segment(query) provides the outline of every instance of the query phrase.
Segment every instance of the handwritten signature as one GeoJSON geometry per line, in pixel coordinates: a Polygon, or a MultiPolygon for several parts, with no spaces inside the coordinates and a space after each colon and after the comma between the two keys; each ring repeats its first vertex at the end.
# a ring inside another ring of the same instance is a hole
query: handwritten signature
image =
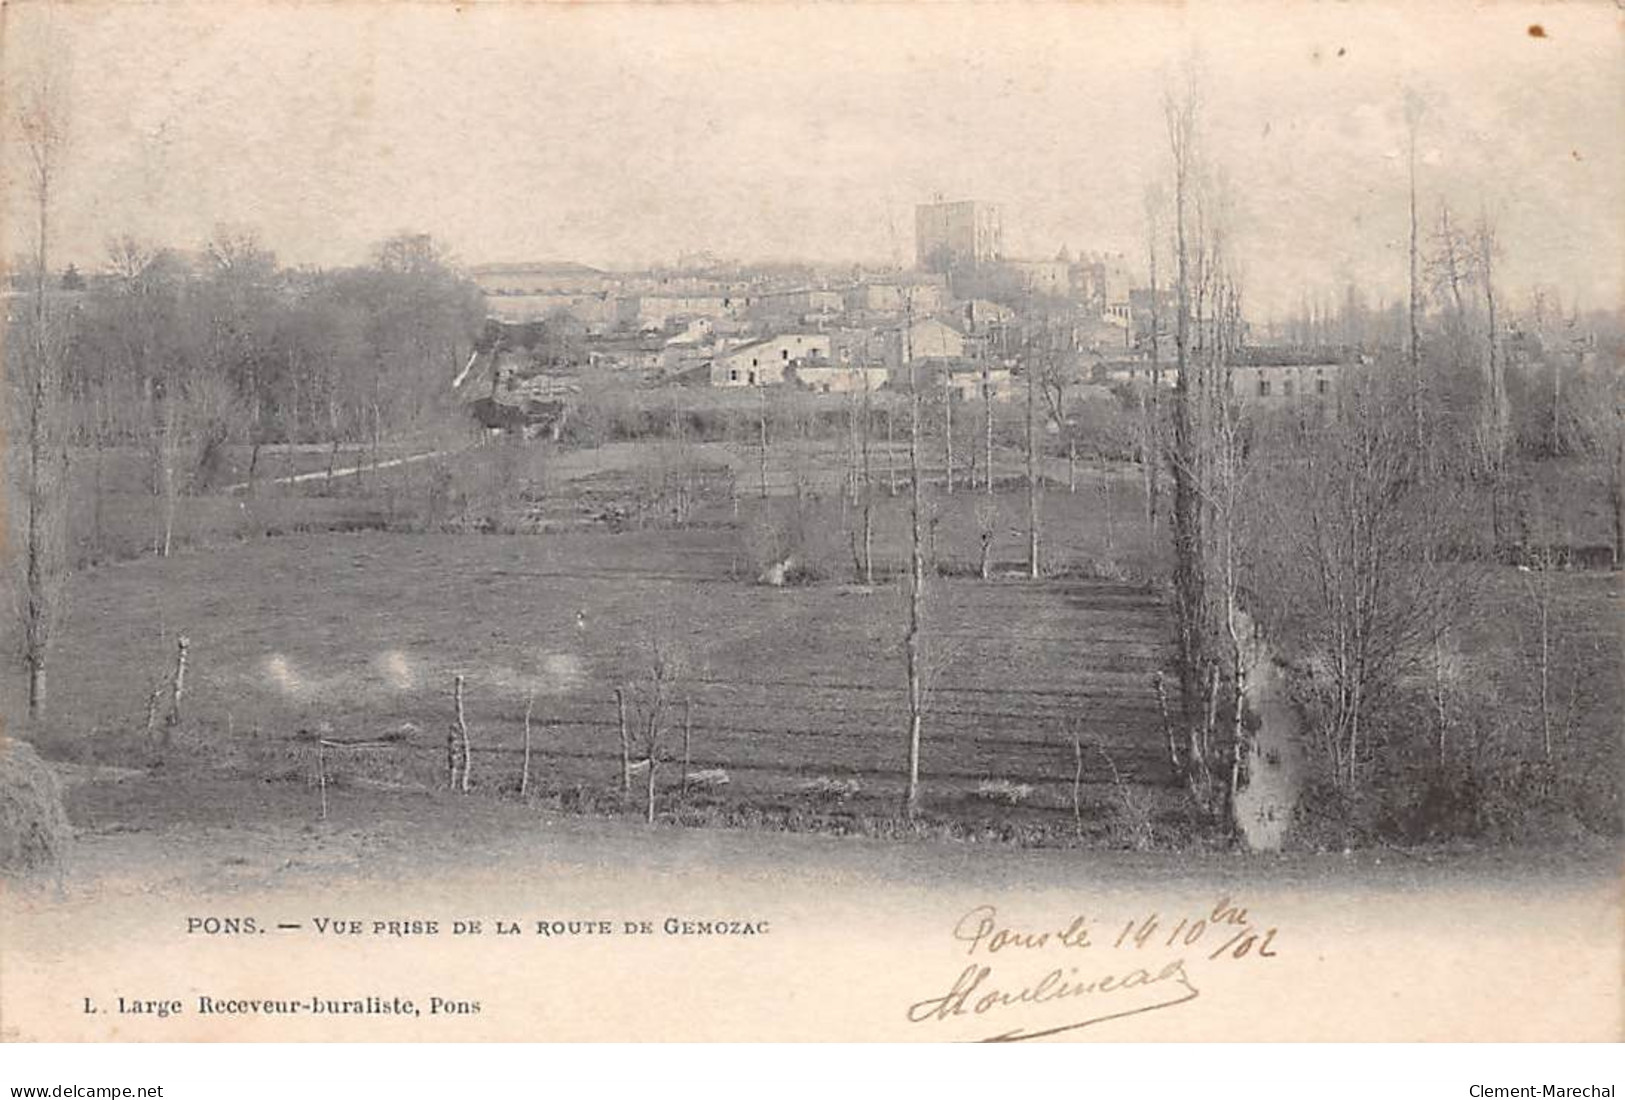
{"type": "Polygon", "coordinates": [[[962,968],[946,991],[913,1002],[906,1011],[910,1023],[944,1022],[1087,998],[1097,1007],[1086,1016],[1052,1024],[1011,1027],[983,1041],[1018,1041],[1056,1035],[1110,1021],[1172,1008],[1194,1001],[1202,994],[1190,975],[1191,966],[1275,957],[1276,928],[1256,925],[1245,910],[1224,897],[1208,911],[1175,919],[1154,911],[1119,923],[1077,914],[1065,925],[1026,930],[1002,921],[993,905],[977,906],[961,916],[952,928],[952,938],[973,961],[962,968]],[[992,956],[1067,951],[1068,964],[1053,965],[1034,980],[1007,982],[995,975],[992,956]],[[1155,957],[1171,950],[1172,957],[1155,957]]]}

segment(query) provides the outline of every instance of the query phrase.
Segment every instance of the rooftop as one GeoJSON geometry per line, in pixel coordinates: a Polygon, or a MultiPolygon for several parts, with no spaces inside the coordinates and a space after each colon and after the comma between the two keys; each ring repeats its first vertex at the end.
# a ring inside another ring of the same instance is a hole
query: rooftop
{"type": "Polygon", "coordinates": [[[521,274],[603,276],[604,272],[586,265],[571,261],[541,261],[543,262],[489,263],[472,266],[470,270],[473,275],[517,275],[521,274]]]}

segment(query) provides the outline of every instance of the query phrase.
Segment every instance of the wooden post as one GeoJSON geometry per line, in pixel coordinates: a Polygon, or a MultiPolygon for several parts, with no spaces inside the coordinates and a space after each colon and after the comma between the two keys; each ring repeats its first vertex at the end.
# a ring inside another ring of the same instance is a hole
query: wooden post
{"type": "Polygon", "coordinates": [[[683,766],[681,792],[685,799],[688,795],[691,769],[692,704],[691,696],[685,696],[684,707],[683,734],[683,766]]]}
{"type": "Polygon", "coordinates": [[[182,722],[182,705],[185,689],[185,678],[188,661],[189,638],[182,634],[177,641],[177,659],[171,687],[171,704],[165,727],[164,742],[167,747],[171,740],[172,732],[182,722]]]}
{"type": "Polygon", "coordinates": [[[1075,766],[1072,787],[1072,806],[1076,835],[1082,836],[1081,793],[1081,783],[1083,771],[1083,754],[1081,742],[1081,735],[1075,727],[1072,733],[1075,766]]]}
{"type": "Polygon", "coordinates": [[[530,778],[532,715],[535,694],[532,690],[527,696],[523,722],[523,758],[520,791],[521,798],[527,798],[530,778]]]}
{"type": "Polygon", "coordinates": [[[630,744],[627,726],[624,690],[616,687],[615,694],[617,708],[621,758],[621,793],[629,796],[631,777],[630,744]]]}
{"type": "Polygon", "coordinates": [[[1099,490],[1104,518],[1104,540],[1105,556],[1110,560],[1114,554],[1114,524],[1113,485],[1109,472],[1102,474],[1099,484],[1099,490]]]}
{"type": "Polygon", "coordinates": [[[656,745],[651,741],[647,764],[646,791],[646,823],[652,825],[655,820],[655,799],[657,756],[656,745]]]}
{"type": "Polygon", "coordinates": [[[318,736],[318,752],[317,756],[318,770],[318,780],[320,793],[321,819],[326,822],[328,815],[327,782],[325,767],[325,754],[326,740],[318,736]]]}
{"type": "Polygon", "coordinates": [[[163,692],[163,676],[156,677],[148,697],[145,722],[145,732],[150,749],[152,740],[156,727],[156,716],[160,699],[163,692]]]}
{"type": "Polygon", "coordinates": [[[459,744],[457,758],[459,766],[457,778],[457,789],[462,793],[468,793],[470,789],[471,775],[471,748],[468,729],[466,722],[464,702],[465,676],[460,673],[455,675],[454,686],[454,694],[456,718],[456,728],[459,744]]]}

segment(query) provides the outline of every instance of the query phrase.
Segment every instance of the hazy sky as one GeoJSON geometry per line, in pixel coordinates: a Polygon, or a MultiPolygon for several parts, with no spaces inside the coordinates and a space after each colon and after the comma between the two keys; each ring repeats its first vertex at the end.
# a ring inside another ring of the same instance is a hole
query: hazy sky
{"type": "MultiPolygon", "coordinates": [[[[58,257],[96,267],[113,232],[195,247],[220,223],[256,227],[285,262],[354,263],[377,239],[406,228],[434,232],[465,262],[553,258],[628,265],[702,248],[744,259],[912,260],[912,205],[937,193],[1001,203],[1009,253],[1050,257],[1060,246],[1143,255],[1143,190],[1168,169],[1160,99],[1178,66],[1195,56],[1207,94],[1205,145],[1239,197],[1234,230],[1253,314],[1261,318],[1354,277],[1374,296],[1399,293],[1405,269],[1404,89],[1413,88],[1429,101],[1421,132],[1423,214],[1430,220],[1442,193],[1467,217],[1487,208],[1498,220],[1509,292],[1545,283],[1591,307],[1619,304],[1625,277],[1625,24],[1612,5],[1286,4],[895,6],[294,3],[55,5],[7,4],[6,70],[14,89],[47,54],[64,78],[70,137],[56,212],[58,257]]],[[[18,188],[10,187],[8,253],[28,243],[18,188]]]]}

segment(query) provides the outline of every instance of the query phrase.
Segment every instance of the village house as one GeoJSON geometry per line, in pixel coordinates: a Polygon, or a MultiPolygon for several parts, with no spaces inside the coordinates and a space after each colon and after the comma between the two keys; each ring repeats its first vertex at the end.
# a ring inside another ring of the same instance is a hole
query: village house
{"type": "Polygon", "coordinates": [[[662,349],[658,341],[631,336],[596,341],[588,347],[588,367],[594,369],[635,372],[647,374],[660,370],[662,349]]]}
{"type": "Polygon", "coordinates": [[[786,367],[804,363],[829,364],[831,360],[831,338],[824,333],[787,333],[750,342],[718,353],[711,361],[710,378],[712,385],[721,387],[778,385],[784,383],[786,367]]]}
{"type": "Polygon", "coordinates": [[[1299,398],[1324,398],[1332,393],[1338,373],[1345,365],[1335,362],[1298,364],[1237,366],[1231,372],[1231,388],[1244,402],[1283,403],[1299,398]]]}
{"type": "Polygon", "coordinates": [[[763,292],[753,298],[749,311],[752,317],[775,321],[811,324],[831,319],[844,312],[845,304],[842,292],[817,288],[798,288],[763,292]]]}
{"type": "Polygon", "coordinates": [[[996,404],[1011,401],[1017,392],[1016,380],[1011,369],[1003,366],[991,366],[984,372],[982,363],[974,360],[954,360],[945,364],[946,374],[945,383],[955,401],[980,401],[989,396],[996,404]]]}
{"type": "Polygon", "coordinates": [[[1014,320],[1016,313],[1014,309],[986,299],[972,298],[959,303],[956,308],[957,320],[968,334],[980,333],[990,326],[1006,325],[1014,320]]]}
{"type": "Polygon", "coordinates": [[[1032,260],[1006,259],[1003,264],[1015,277],[1023,293],[1041,298],[1069,298],[1073,291],[1072,266],[1068,260],[1032,260]]]}
{"type": "Polygon", "coordinates": [[[967,345],[965,334],[948,322],[936,317],[927,317],[914,320],[912,324],[895,326],[888,334],[886,357],[887,365],[900,366],[914,359],[956,359],[965,357],[967,345]]]}
{"type": "Polygon", "coordinates": [[[946,296],[944,285],[937,282],[880,282],[860,282],[848,288],[843,295],[844,308],[848,313],[884,316],[896,316],[910,310],[919,316],[934,313],[943,308],[946,296]]]}
{"type": "Polygon", "coordinates": [[[697,346],[712,341],[716,330],[715,321],[708,317],[698,317],[689,320],[679,332],[664,343],[667,348],[697,346]]]}
{"type": "MultiPolygon", "coordinates": [[[[1229,367],[1230,389],[1243,403],[1273,406],[1301,399],[1319,399],[1327,397],[1335,391],[1339,374],[1351,364],[1335,355],[1311,352],[1296,355],[1280,349],[1243,349],[1229,367]]],[[[1172,391],[1177,379],[1177,367],[1165,360],[1155,372],[1148,364],[1114,364],[1105,372],[1107,381],[1152,386],[1172,391]]]]}
{"type": "Polygon", "coordinates": [[[570,315],[591,334],[601,334],[614,325],[617,319],[617,301],[608,293],[539,292],[534,293],[486,296],[486,318],[506,324],[529,324],[551,320],[562,313],[570,315]]]}
{"type": "Polygon", "coordinates": [[[730,316],[738,309],[743,309],[744,298],[736,300],[728,295],[643,294],[623,297],[618,300],[617,319],[620,324],[643,331],[658,331],[678,322],[700,317],[717,318],[730,316]]]}

